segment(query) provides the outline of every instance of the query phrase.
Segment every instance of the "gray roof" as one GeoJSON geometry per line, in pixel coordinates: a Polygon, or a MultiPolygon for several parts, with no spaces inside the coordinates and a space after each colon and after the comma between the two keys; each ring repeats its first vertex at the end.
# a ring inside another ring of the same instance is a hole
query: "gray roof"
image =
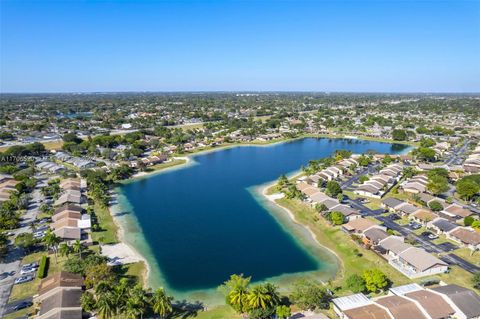
{"type": "Polygon", "coordinates": [[[446,266],[447,264],[441,260],[431,254],[426,252],[425,250],[414,247],[410,247],[410,248],[403,251],[398,255],[403,260],[416,268],[420,273],[438,265],[441,266],[446,266]]]}
{"type": "Polygon", "coordinates": [[[444,232],[448,232],[458,227],[458,225],[452,223],[445,219],[442,218],[438,218],[432,222],[432,224],[444,232]]]}
{"type": "Polygon", "coordinates": [[[390,236],[380,242],[379,245],[383,248],[388,251],[391,251],[397,255],[409,248],[413,246],[410,245],[405,243],[397,237],[393,236],[390,236]]]}
{"type": "Polygon", "coordinates": [[[382,200],[382,203],[387,206],[393,208],[405,202],[396,198],[390,197],[391,198],[386,198],[382,200]]]}
{"type": "Polygon", "coordinates": [[[364,234],[367,238],[375,242],[377,242],[386,238],[390,235],[383,230],[379,228],[374,227],[365,231],[364,234]]]}
{"type": "Polygon", "coordinates": [[[56,308],[73,308],[80,307],[80,298],[82,294],[82,289],[71,289],[65,288],[50,296],[41,302],[40,311],[40,315],[46,314],[48,312],[56,308]]]}
{"type": "Polygon", "coordinates": [[[474,318],[480,316],[480,297],[473,291],[469,289],[456,285],[448,285],[444,286],[438,287],[431,289],[437,292],[441,293],[449,297],[456,306],[469,318],[474,318]]]}

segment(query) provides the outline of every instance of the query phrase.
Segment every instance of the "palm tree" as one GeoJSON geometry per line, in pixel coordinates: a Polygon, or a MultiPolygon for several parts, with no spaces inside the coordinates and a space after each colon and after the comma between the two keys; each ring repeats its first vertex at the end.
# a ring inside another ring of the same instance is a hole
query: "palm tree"
{"type": "Polygon", "coordinates": [[[271,299],[271,304],[274,305],[279,305],[281,301],[280,295],[279,294],[277,290],[277,286],[274,285],[274,284],[266,282],[263,286],[267,294],[270,295],[271,299]]]}
{"type": "Polygon", "coordinates": [[[57,247],[61,240],[58,236],[49,229],[46,233],[44,239],[43,237],[43,242],[45,243],[48,253],[49,248],[53,248],[55,256],[56,264],[57,262],[57,247]]]}
{"type": "Polygon", "coordinates": [[[124,316],[127,319],[137,319],[140,315],[142,318],[143,314],[143,310],[141,306],[141,304],[139,304],[135,298],[131,298],[126,300],[124,316]]]}
{"type": "Polygon", "coordinates": [[[72,247],[74,252],[78,254],[79,254],[80,260],[82,257],[82,253],[83,247],[81,241],[77,239],[73,244],[72,247]]]}
{"type": "Polygon", "coordinates": [[[105,292],[103,293],[97,294],[96,309],[97,307],[99,317],[103,319],[107,319],[113,317],[115,313],[115,306],[113,303],[113,299],[110,292],[105,292]]]}
{"type": "Polygon", "coordinates": [[[272,298],[268,293],[264,286],[258,285],[253,288],[247,296],[247,299],[248,305],[254,309],[263,308],[261,309],[266,309],[271,306],[272,302],[272,298]]]}
{"type": "Polygon", "coordinates": [[[127,300],[127,304],[130,300],[130,303],[134,303],[140,317],[143,318],[143,314],[147,305],[147,301],[146,297],[145,292],[141,285],[137,285],[132,289],[130,290],[129,297],[127,300]]]}
{"type": "Polygon", "coordinates": [[[173,297],[167,295],[164,289],[162,288],[158,288],[153,294],[151,301],[153,312],[157,314],[162,318],[166,317],[168,315],[172,312],[172,303],[173,297]]]}
{"type": "Polygon", "coordinates": [[[61,243],[59,246],[59,252],[60,256],[65,257],[63,256],[68,256],[70,253],[70,247],[65,243],[61,243]]]}

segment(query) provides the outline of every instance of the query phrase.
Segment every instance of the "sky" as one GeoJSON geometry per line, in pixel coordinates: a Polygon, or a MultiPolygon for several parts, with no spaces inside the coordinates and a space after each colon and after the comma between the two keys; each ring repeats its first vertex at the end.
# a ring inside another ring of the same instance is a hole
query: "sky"
{"type": "Polygon", "coordinates": [[[338,92],[480,92],[480,1],[443,0],[431,1],[362,1],[187,1],[40,1],[0,0],[0,92],[82,92],[145,91],[305,91],[338,92]]]}

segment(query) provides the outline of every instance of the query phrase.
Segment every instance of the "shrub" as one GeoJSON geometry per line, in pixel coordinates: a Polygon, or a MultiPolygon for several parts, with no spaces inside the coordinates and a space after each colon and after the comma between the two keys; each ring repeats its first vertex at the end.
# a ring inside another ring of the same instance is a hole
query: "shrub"
{"type": "Polygon", "coordinates": [[[49,258],[45,255],[43,255],[40,261],[39,266],[38,273],[38,277],[41,278],[41,279],[46,277],[48,273],[49,258]]]}

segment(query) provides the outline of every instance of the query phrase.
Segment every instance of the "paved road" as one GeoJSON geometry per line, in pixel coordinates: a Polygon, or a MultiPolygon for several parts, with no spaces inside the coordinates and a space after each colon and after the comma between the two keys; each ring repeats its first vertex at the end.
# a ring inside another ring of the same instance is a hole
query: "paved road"
{"type": "Polygon", "coordinates": [[[375,164],[374,164],[370,165],[362,170],[358,172],[347,180],[342,183],[341,182],[341,187],[343,190],[347,189],[351,187],[353,183],[357,182],[359,178],[363,175],[375,173],[380,164],[379,163],[375,164]]]}
{"type": "Polygon", "coordinates": [[[3,315],[7,315],[16,311],[14,308],[17,305],[23,302],[28,302],[32,303],[33,301],[33,297],[29,297],[27,298],[13,302],[7,305],[6,307],[3,315]]]}
{"type": "Polygon", "coordinates": [[[39,208],[43,199],[43,195],[41,193],[39,188],[37,188],[32,192],[30,201],[26,212],[22,217],[21,227],[12,231],[14,235],[10,237],[10,243],[7,255],[0,265],[0,273],[14,273],[5,279],[0,281],[0,319],[5,313],[6,307],[13,285],[15,279],[20,276],[21,260],[24,255],[24,250],[14,246],[14,239],[18,234],[32,232],[30,225],[36,218],[39,212],[39,208]]]}
{"type": "Polygon", "coordinates": [[[383,210],[381,209],[377,210],[373,210],[367,207],[357,200],[353,200],[349,199],[348,202],[354,208],[360,210],[363,216],[371,216],[382,222],[385,227],[396,231],[404,237],[408,236],[418,242],[418,243],[422,248],[431,253],[442,254],[441,259],[451,265],[456,265],[472,273],[480,272],[480,268],[472,264],[460,257],[450,253],[448,253],[452,250],[445,246],[433,244],[428,238],[416,235],[408,226],[400,225],[391,219],[385,216],[382,216],[383,210]]]}
{"type": "Polygon", "coordinates": [[[450,165],[455,163],[467,150],[470,143],[470,142],[468,139],[460,148],[456,149],[450,157],[445,160],[445,164],[450,165]]]}

